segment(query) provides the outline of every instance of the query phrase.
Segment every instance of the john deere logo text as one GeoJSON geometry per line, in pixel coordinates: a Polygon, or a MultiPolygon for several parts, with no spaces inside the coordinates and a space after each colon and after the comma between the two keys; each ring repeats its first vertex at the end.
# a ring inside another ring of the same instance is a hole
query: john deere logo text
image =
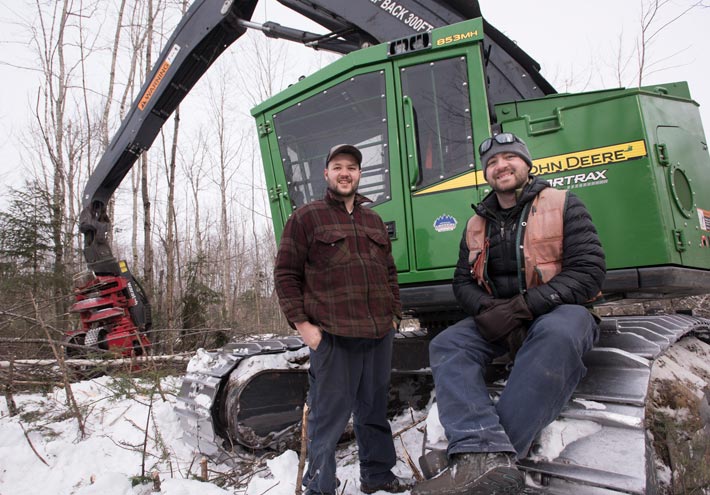
{"type": "Polygon", "coordinates": [[[645,143],[643,140],[636,141],[571,153],[547,157],[534,160],[531,172],[536,175],[542,175],[554,173],[627,161],[633,159],[642,157],[647,155],[645,143]]]}
{"type": "MultiPolygon", "coordinates": [[[[591,167],[620,163],[647,156],[646,143],[642,140],[624,143],[569,153],[546,157],[533,160],[532,174],[543,176],[573,170],[579,170],[591,167]]],[[[482,170],[473,170],[466,173],[438,183],[415,192],[412,196],[418,196],[477,186],[486,185],[482,170]]],[[[586,172],[549,180],[557,187],[582,187],[576,184],[598,185],[609,180],[606,176],[608,169],[586,172]]]]}
{"type": "Polygon", "coordinates": [[[442,46],[448,44],[457,42],[473,38],[478,36],[478,30],[474,31],[470,31],[466,33],[462,33],[444,37],[436,40],[436,46],[442,46]]]}

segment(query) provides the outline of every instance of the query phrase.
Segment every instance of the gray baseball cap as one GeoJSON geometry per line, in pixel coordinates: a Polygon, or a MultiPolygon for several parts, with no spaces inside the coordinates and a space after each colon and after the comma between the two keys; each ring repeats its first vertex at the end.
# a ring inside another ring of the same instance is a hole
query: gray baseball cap
{"type": "Polygon", "coordinates": [[[328,164],[335,155],[343,153],[352,155],[356,159],[358,166],[362,167],[361,166],[362,162],[362,154],[358,148],[353,145],[347,144],[339,144],[332,147],[329,152],[326,159],[326,169],[328,164]]]}

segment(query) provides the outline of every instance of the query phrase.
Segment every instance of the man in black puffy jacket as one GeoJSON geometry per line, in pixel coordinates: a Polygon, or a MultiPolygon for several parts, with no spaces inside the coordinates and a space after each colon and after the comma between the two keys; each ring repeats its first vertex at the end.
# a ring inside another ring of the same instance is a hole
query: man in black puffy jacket
{"type": "Polygon", "coordinates": [[[461,243],[459,259],[453,281],[454,292],[460,305],[470,316],[442,332],[430,343],[430,360],[435,383],[440,422],[446,431],[450,469],[435,478],[418,484],[412,491],[414,495],[520,493],[524,486],[524,475],[515,465],[516,459],[526,456],[532,442],[542,429],[556,418],[586,372],[582,357],[597,341],[599,330],[596,320],[585,306],[599,296],[606,270],[604,254],[590,215],[580,199],[568,192],[554,189],[545,181],[530,174],[532,160],[526,144],[514,134],[502,133],[484,141],[479,148],[486,180],[493,190],[475,209],[476,214],[469,221],[461,243]],[[484,380],[485,367],[495,358],[507,353],[514,356],[515,362],[505,388],[496,404],[491,401],[484,380]]]}

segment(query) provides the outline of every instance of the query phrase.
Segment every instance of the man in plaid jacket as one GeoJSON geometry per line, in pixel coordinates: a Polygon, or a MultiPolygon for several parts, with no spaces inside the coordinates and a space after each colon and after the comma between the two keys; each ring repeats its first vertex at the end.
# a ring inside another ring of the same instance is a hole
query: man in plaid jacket
{"type": "Polygon", "coordinates": [[[296,328],[310,349],[308,438],[309,467],[303,481],[307,494],[334,494],[337,486],[335,471],[335,450],[352,412],[359,453],[361,490],[367,494],[382,490],[395,493],[408,490],[412,484],[395,476],[391,470],[397,459],[386,414],[390,375],[393,336],[401,316],[397,273],[386,228],[378,214],[362,205],[370,201],[357,193],[361,172],[362,153],[353,145],[336,145],[328,153],[324,175],[327,185],[325,198],[298,208],[289,219],[282,235],[274,271],[276,288],[281,308],[292,326],[296,328]]]}

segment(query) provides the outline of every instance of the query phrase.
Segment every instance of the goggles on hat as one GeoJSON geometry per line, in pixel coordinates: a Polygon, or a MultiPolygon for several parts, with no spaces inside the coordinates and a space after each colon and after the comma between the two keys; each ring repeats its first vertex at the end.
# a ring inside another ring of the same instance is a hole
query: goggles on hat
{"type": "Polygon", "coordinates": [[[501,145],[505,144],[509,144],[517,142],[521,144],[526,145],[526,143],[515,135],[511,133],[501,133],[486,139],[480,144],[479,149],[479,154],[482,155],[490,150],[494,142],[501,145]]]}

